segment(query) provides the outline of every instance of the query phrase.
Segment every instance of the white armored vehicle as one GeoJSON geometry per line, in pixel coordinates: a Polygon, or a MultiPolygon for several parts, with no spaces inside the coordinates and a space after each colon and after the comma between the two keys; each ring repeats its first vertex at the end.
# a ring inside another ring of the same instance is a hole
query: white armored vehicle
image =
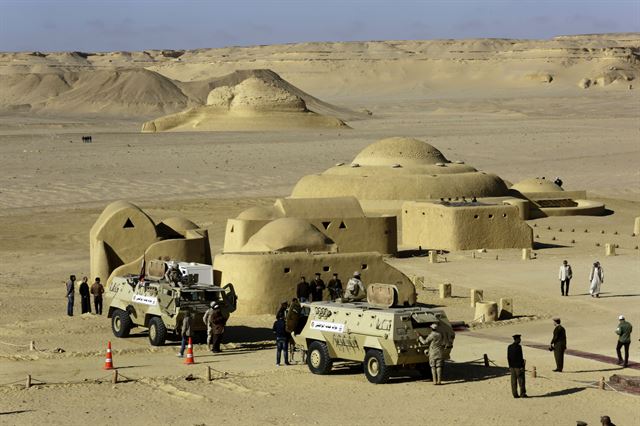
{"type": "Polygon", "coordinates": [[[402,367],[415,368],[424,376],[430,376],[428,357],[424,352],[429,348],[418,340],[418,333],[425,338],[431,331],[430,325],[435,323],[446,342],[446,356],[448,360],[455,334],[443,310],[416,306],[410,307],[393,307],[393,292],[388,291],[388,285],[375,284],[368,287],[368,302],[316,302],[303,304],[309,311],[309,316],[305,325],[300,334],[294,336],[295,343],[307,350],[307,365],[313,374],[327,374],[331,371],[334,360],[344,360],[362,363],[366,378],[372,383],[386,383],[394,369],[402,367]],[[390,294],[390,298],[385,300],[384,293],[390,294]]]}
{"type": "Polygon", "coordinates": [[[222,287],[214,286],[208,274],[212,266],[183,262],[179,262],[173,267],[181,271],[180,279],[173,281],[165,278],[164,273],[170,263],[162,261],[151,261],[145,279],[141,281],[138,275],[130,275],[113,278],[105,293],[108,316],[111,320],[113,333],[118,337],[128,337],[132,328],[139,327],[148,328],[150,344],[160,346],[172,335],[176,339],[185,314],[187,311],[193,316],[192,329],[195,335],[206,333],[206,326],[201,318],[214,301],[219,304],[223,314],[227,318],[236,308],[237,298],[232,283],[222,287]],[[198,274],[187,273],[194,270],[204,272],[203,283],[198,274]]]}

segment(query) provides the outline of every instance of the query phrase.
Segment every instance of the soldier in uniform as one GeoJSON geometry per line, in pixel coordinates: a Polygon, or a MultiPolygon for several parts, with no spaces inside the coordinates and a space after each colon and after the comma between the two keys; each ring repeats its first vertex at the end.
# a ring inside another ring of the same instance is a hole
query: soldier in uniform
{"type": "Polygon", "coordinates": [[[166,273],[165,274],[165,279],[169,282],[174,284],[175,285],[179,285],[180,282],[182,278],[182,274],[179,268],[177,263],[172,261],[168,265],[168,269],[166,273]]]}
{"type": "Polygon", "coordinates": [[[341,281],[338,277],[338,273],[334,273],[332,278],[329,282],[327,287],[329,292],[331,302],[337,299],[342,297],[343,286],[341,281]]]}
{"type": "Polygon", "coordinates": [[[554,352],[554,356],[556,364],[556,369],[552,370],[555,372],[563,372],[564,355],[566,348],[567,343],[566,340],[566,332],[563,326],[560,325],[561,321],[560,318],[555,318],[553,319],[555,326],[551,343],[550,342],[549,350],[554,352]]]}
{"type": "Polygon", "coordinates": [[[344,299],[347,301],[356,301],[361,300],[366,298],[366,291],[363,283],[360,279],[360,271],[355,271],[352,278],[348,281],[344,295],[344,299]]]}
{"type": "Polygon", "coordinates": [[[214,302],[210,302],[210,307],[203,316],[203,321],[207,328],[207,344],[209,349],[212,350],[213,332],[212,334],[213,328],[213,324],[212,320],[214,307],[217,304],[214,302]]]}
{"type": "Polygon", "coordinates": [[[520,344],[521,340],[521,335],[517,334],[512,336],[514,341],[508,348],[507,355],[509,368],[511,376],[511,385],[512,393],[514,398],[527,398],[525,382],[525,360],[523,356],[522,348],[520,344]],[[518,383],[520,387],[520,394],[518,394],[518,383]]]}
{"type": "Polygon", "coordinates": [[[420,343],[428,345],[428,350],[429,363],[431,368],[434,385],[441,385],[442,373],[445,355],[445,340],[442,334],[437,331],[437,324],[435,322],[429,326],[432,330],[426,338],[420,335],[418,337],[420,343]]]}

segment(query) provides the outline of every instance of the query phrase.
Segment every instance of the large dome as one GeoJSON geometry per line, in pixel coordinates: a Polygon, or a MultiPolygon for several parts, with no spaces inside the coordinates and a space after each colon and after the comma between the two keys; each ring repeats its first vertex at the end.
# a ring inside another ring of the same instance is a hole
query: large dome
{"type": "Polygon", "coordinates": [[[365,166],[387,166],[398,164],[402,166],[417,165],[426,165],[449,162],[439,150],[427,143],[414,138],[394,137],[390,137],[379,141],[367,147],[358,154],[353,162],[365,166]]]}

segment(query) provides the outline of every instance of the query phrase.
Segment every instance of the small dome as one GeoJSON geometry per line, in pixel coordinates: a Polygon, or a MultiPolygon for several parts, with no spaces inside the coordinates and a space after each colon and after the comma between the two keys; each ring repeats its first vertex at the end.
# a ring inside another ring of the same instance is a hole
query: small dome
{"type": "Polygon", "coordinates": [[[314,226],[305,220],[292,218],[280,218],[269,223],[252,236],[241,250],[243,252],[259,252],[282,251],[289,252],[308,251],[332,251],[334,243],[314,226]]]}
{"type": "Polygon", "coordinates": [[[534,178],[530,179],[527,179],[517,183],[510,188],[523,194],[528,193],[555,192],[560,192],[564,190],[549,179],[534,178]]]}
{"type": "Polygon", "coordinates": [[[188,230],[198,229],[200,227],[193,222],[183,217],[171,217],[163,220],[158,226],[161,231],[164,225],[178,234],[184,236],[188,230]]]}
{"type": "Polygon", "coordinates": [[[402,166],[413,165],[425,165],[449,162],[440,151],[431,145],[418,139],[398,137],[393,137],[381,140],[367,147],[357,155],[353,162],[365,166],[390,166],[397,164],[402,166]]]}
{"type": "Polygon", "coordinates": [[[247,209],[241,212],[237,217],[237,219],[246,220],[270,220],[275,219],[279,217],[272,206],[267,207],[261,206],[256,206],[247,209]]]}

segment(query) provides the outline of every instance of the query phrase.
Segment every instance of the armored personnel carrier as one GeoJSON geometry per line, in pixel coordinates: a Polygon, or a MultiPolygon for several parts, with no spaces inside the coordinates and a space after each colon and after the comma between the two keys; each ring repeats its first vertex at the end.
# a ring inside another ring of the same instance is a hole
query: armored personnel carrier
{"type": "MultiPolygon", "coordinates": [[[[221,287],[199,282],[197,274],[185,274],[179,282],[171,282],[159,276],[148,276],[141,280],[138,275],[130,275],[113,278],[105,293],[105,302],[108,307],[108,317],[111,318],[112,330],[116,337],[127,337],[132,329],[136,327],[148,328],[150,344],[161,347],[169,337],[176,337],[186,311],[193,315],[192,330],[195,334],[206,332],[206,326],[203,322],[202,318],[212,302],[217,302],[226,318],[236,309],[237,298],[232,284],[221,287]]],[[[164,270],[164,266],[152,265],[148,269],[164,270]]]]}
{"type": "Polygon", "coordinates": [[[455,334],[443,310],[416,306],[412,307],[393,307],[394,293],[389,288],[379,283],[368,287],[367,292],[369,296],[367,302],[315,302],[302,305],[309,310],[309,316],[300,334],[294,336],[295,343],[307,350],[307,365],[313,374],[329,374],[335,360],[353,361],[363,364],[364,373],[369,382],[378,384],[387,382],[393,370],[402,367],[416,368],[423,376],[430,376],[430,370],[425,352],[429,347],[420,343],[418,335],[425,337],[431,332],[430,324],[437,323],[437,329],[443,336],[447,344],[446,355],[447,360],[453,345],[455,334]],[[385,292],[390,296],[386,301],[383,296],[385,292]]]}

